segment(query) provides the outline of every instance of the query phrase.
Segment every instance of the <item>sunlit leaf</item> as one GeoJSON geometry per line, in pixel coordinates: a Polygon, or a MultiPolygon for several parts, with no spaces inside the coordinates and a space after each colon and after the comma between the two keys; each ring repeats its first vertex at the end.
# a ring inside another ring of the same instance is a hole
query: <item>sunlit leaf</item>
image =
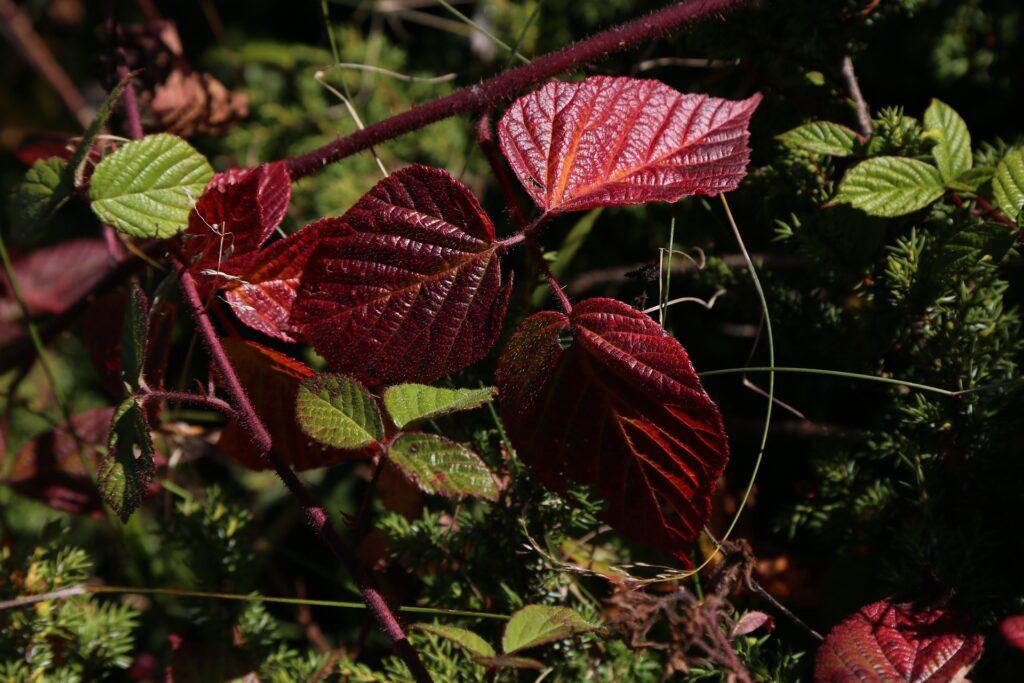
{"type": "Polygon", "coordinates": [[[843,179],[833,203],[847,203],[872,215],[886,217],[902,216],[922,209],[941,197],[945,190],[941,175],[935,167],[918,160],[899,157],[876,157],[860,163],[849,171],[843,179]]]}
{"type": "Polygon", "coordinates": [[[206,159],[181,138],[166,134],[156,134],[128,143],[99,163],[92,176],[90,190],[93,210],[99,218],[131,236],[141,238],[164,238],[172,236],[186,229],[193,204],[202,194],[213,173],[206,159]]]}
{"type": "Polygon", "coordinates": [[[799,126],[777,136],[778,140],[785,146],[814,153],[840,157],[850,156],[854,152],[858,138],[856,132],[842,125],[826,121],[816,121],[799,126]]]}
{"type": "Polygon", "coordinates": [[[533,315],[522,323],[502,354],[497,375],[501,413],[516,452],[538,480],[553,491],[562,492],[572,481],[589,485],[608,503],[602,517],[614,528],[644,544],[669,550],[684,563],[689,544],[699,535],[710,514],[710,496],[728,458],[728,446],[718,409],[702,388],[684,348],[652,319],[623,303],[609,299],[589,299],[574,306],[571,316],[549,311],[533,315]]]}
{"type": "Polygon", "coordinates": [[[499,140],[504,155],[534,201],[544,212],[559,213],[612,205],[639,204],[654,201],[673,202],[692,194],[712,195],[735,189],[745,174],[749,160],[748,129],[751,116],[762,98],[759,94],[738,102],[694,94],[683,94],[656,80],[596,76],[577,83],[554,81],[514,102],[498,123],[499,140]]]}
{"type": "Polygon", "coordinates": [[[966,124],[960,115],[948,105],[934,98],[924,116],[925,128],[937,136],[939,141],[932,149],[932,153],[944,181],[949,184],[971,169],[973,163],[970,134],[966,124]]]}
{"type": "Polygon", "coordinates": [[[450,389],[420,384],[402,384],[389,387],[382,395],[384,406],[397,427],[404,428],[414,422],[477,407],[492,400],[495,391],[493,387],[474,389],[450,389]]]}
{"type": "Polygon", "coordinates": [[[1006,155],[997,166],[993,180],[993,195],[997,206],[1004,214],[1012,220],[1019,223],[1021,210],[1024,205],[1024,148],[1017,148],[1006,155]]]}
{"type": "Polygon", "coordinates": [[[496,500],[500,490],[489,469],[476,453],[454,442],[433,434],[410,433],[399,436],[388,448],[388,458],[396,466],[425,493],[440,495],[451,498],[475,497],[496,500]]]}
{"type": "Polygon", "coordinates": [[[594,626],[589,623],[575,610],[565,607],[537,605],[527,605],[513,614],[506,626],[502,641],[502,647],[505,654],[510,654],[594,630],[594,626]]]}
{"type": "Polygon", "coordinates": [[[379,441],[384,434],[381,416],[374,397],[358,382],[349,378],[336,375],[317,375],[301,381],[296,398],[296,417],[303,431],[318,442],[335,448],[348,449],[357,449],[379,441]]]}
{"type": "Polygon", "coordinates": [[[372,387],[410,381],[430,382],[475,362],[490,349],[501,327],[510,287],[503,286],[494,227],[470,191],[445,171],[410,165],[380,182],[341,218],[321,221],[321,238],[304,271],[292,315],[292,327],[324,357],[335,371],[353,375],[372,387]]]}
{"type": "Polygon", "coordinates": [[[942,683],[961,680],[982,654],[984,640],[981,635],[968,630],[964,620],[943,609],[916,609],[909,603],[894,603],[890,598],[863,607],[834,627],[818,651],[814,674],[816,683],[838,683],[852,680],[911,681],[918,683],[942,683]]]}

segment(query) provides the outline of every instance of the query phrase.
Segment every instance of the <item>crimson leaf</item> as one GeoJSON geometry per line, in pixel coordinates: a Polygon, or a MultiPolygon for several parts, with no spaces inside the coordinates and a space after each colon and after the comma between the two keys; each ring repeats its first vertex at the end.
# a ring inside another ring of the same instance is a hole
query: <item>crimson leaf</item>
{"type": "Polygon", "coordinates": [[[503,285],[494,227],[470,191],[445,171],[416,165],[394,172],[363,196],[342,218],[320,220],[321,238],[305,269],[292,315],[292,324],[304,340],[312,344],[337,372],[353,375],[367,384],[376,385],[413,381],[427,383],[465,367],[482,357],[492,346],[504,316],[510,287],[503,285]]]}
{"type": "Polygon", "coordinates": [[[600,206],[638,204],[654,201],[672,202],[693,194],[711,195],[735,189],[746,172],[750,151],[747,144],[749,120],[761,99],[759,93],[741,102],[679,92],[657,81],[596,76],[577,83],[553,82],[515,101],[498,124],[500,146],[517,176],[541,209],[550,213],[584,210],[600,206]]]}
{"type": "Polygon", "coordinates": [[[875,680],[939,683],[961,679],[981,656],[984,640],[981,635],[968,631],[960,617],[944,609],[915,609],[911,603],[896,603],[888,598],[863,607],[834,627],[818,651],[815,666],[815,683],[875,680]]]}
{"type": "MultiPolygon", "coordinates": [[[[216,284],[223,286],[232,280],[216,274],[222,273],[232,276],[239,276],[247,261],[271,235],[283,218],[290,199],[291,183],[286,166],[281,162],[274,162],[247,169],[232,169],[214,176],[190,213],[188,229],[181,235],[182,255],[194,272],[210,276],[216,284]]],[[[200,279],[208,287],[210,282],[200,279]]]]}
{"type": "MultiPolygon", "coordinates": [[[[14,275],[31,314],[61,313],[66,309],[101,279],[109,265],[108,252],[102,239],[86,238],[76,238],[55,245],[36,249],[15,261],[13,265],[14,275]]],[[[6,277],[0,273],[0,282],[8,289],[6,277]]]]}
{"type": "Polygon", "coordinates": [[[668,550],[685,562],[686,548],[699,534],[710,513],[710,496],[728,458],[728,446],[719,411],[701,386],[684,348],[649,317],[619,301],[600,298],[580,302],[569,316],[551,311],[535,314],[522,323],[502,354],[497,374],[501,412],[516,452],[545,486],[560,493],[570,481],[590,485],[609,504],[603,515],[610,525],[640,542],[668,550]]]}
{"type": "Polygon", "coordinates": [[[1000,624],[1000,631],[1008,643],[1019,650],[1024,651],[1024,615],[1016,615],[1004,619],[1000,624]]]}
{"type": "MultiPolygon", "coordinates": [[[[297,471],[327,466],[345,460],[367,459],[373,456],[373,449],[348,450],[332,449],[313,442],[300,428],[296,420],[296,399],[301,381],[316,374],[309,367],[282,354],[255,343],[235,338],[222,339],[223,346],[258,415],[267,427],[277,453],[297,471]]],[[[256,450],[242,425],[233,419],[223,430],[218,445],[221,450],[248,468],[257,470],[266,469],[269,464],[256,450]]]]}

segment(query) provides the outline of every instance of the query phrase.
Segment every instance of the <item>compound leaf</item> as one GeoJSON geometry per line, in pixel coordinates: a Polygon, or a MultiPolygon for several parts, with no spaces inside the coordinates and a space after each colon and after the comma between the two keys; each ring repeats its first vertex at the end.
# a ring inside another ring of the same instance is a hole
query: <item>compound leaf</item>
{"type": "Polygon", "coordinates": [[[493,225],[469,190],[445,171],[416,165],[395,172],[368,192],[341,218],[321,220],[319,243],[304,270],[292,313],[292,328],[324,357],[335,371],[353,375],[370,386],[413,381],[428,383],[477,361],[491,348],[503,322],[510,286],[503,286],[498,251],[493,225]]]}
{"type": "Polygon", "coordinates": [[[842,125],[826,121],[816,121],[799,126],[777,136],[777,140],[787,147],[830,156],[845,157],[853,155],[858,137],[856,132],[842,125]]]}
{"type": "Polygon", "coordinates": [[[318,375],[304,380],[300,384],[296,399],[296,416],[303,431],[318,442],[335,448],[348,449],[361,448],[381,440],[384,434],[381,416],[374,397],[356,380],[336,375],[318,375]]]}
{"type": "Polygon", "coordinates": [[[502,641],[502,647],[506,655],[594,630],[595,627],[588,622],[575,610],[565,607],[537,605],[527,605],[513,614],[506,626],[502,641]]]}
{"type": "Polygon", "coordinates": [[[193,204],[201,195],[213,172],[207,160],[184,140],[170,134],[156,134],[128,143],[99,163],[92,176],[90,190],[93,210],[99,218],[129,235],[139,238],[164,238],[172,236],[186,229],[193,204]]]}
{"type": "Polygon", "coordinates": [[[475,497],[496,500],[500,490],[490,471],[477,454],[459,444],[433,434],[410,433],[399,436],[388,449],[388,458],[396,466],[425,493],[440,495],[451,498],[475,497]]]}
{"type": "Polygon", "coordinates": [[[899,157],[884,156],[870,159],[859,164],[850,170],[843,179],[833,203],[847,203],[873,216],[892,217],[905,215],[924,208],[940,197],[945,190],[941,174],[935,167],[918,160],[899,157]]]}
{"type": "Polygon", "coordinates": [[[814,676],[816,683],[853,680],[908,681],[938,683],[960,680],[981,656],[984,640],[981,635],[968,631],[963,620],[944,609],[916,609],[909,603],[895,603],[889,598],[863,607],[833,628],[817,653],[814,676]]]}
{"type": "Polygon", "coordinates": [[[402,384],[389,387],[382,395],[384,406],[397,427],[404,428],[414,422],[477,407],[493,399],[495,389],[491,387],[476,389],[450,389],[420,384],[402,384]]]}
{"type": "Polygon", "coordinates": [[[749,121],[761,98],[759,94],[742,101],[729,101],[696,94],[683,94],[656,80],[596,76],[577,83],[554,81],[515,101],[498,123],[499,143],[514,172],[540,208],[549,213],[577,211],[601,206],[639,204],[655,201],[673,202],[692,194],[712,195],[735,189],[744,176],[749,160],[749,121]]]}
{"type": "Polygon", "coordinates": [[[684,563],[689,544],[698,537],[710,514],[710,495],[728,459],[728,446],[719,411],[701,386],[684,348],[649,317],[617,300],[598,298],[576,304],[570,316],[551,311],[535,314],[522,323],[502,353],[497,374],[500,410],[516,453],[544,486],[561,493],[571,481],[588,485],[609,504],[601,516],[614,528],[642,543],[670,551],[684,563]]]}

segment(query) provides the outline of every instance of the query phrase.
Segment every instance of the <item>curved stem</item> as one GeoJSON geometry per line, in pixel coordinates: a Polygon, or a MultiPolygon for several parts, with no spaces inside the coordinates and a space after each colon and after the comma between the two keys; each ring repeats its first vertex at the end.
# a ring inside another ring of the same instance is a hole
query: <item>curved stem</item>
{"type": "Polygon", "coordinates": [[[529,64],[500,74],[481,83],[461,89],[447,96],[417,106],[401,114],[381,121],[308,153],[284,160],[293,180],[315,173],[329,164],[375,145],[454,115],[485,110],[555,76],[612,53],[619,52],[677,30],[704,18],[732,7],[747,4],[751,0],[687,0],[596,35],[556,52],[537,58],[529,64]]]}
{"type": "Polygon", "coordinates": [[[292,469],[273,448],[272,438],[254,408],[229,360],[203,304],[194,280],[183,264],[175,259],[174,263],[186,302],[190,308],[201,337],[212,359],[241,425],[249,435],[260,454],[265,457],[290,492],[295,496],[306,512],[308,522],[356,582],[365,602],[390,640],[397,655],[402,659],[417,681],[428,681],[432,679],[408,640],[401,625],[370,576],[366,574],[353,553],[344,543],[331,522],[326,511],[292,469]]]}

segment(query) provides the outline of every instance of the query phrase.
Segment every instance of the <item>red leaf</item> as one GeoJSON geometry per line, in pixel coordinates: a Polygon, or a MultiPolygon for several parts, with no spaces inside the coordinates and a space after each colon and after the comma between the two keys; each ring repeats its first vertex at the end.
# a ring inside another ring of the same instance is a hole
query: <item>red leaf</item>
{"type": "MultiPolygon", "coordinates": [[[[309,367],[282,354],[255,343],[235,338],[226,338],[221,340],[229,358],[258,415],[266,426],[271,436],[275,451],[297,471],[327,466],[342,461],[368,459],[374,454],[370,449],[348,451],[323,447],[311,441],[299,428],[295,415],[295,400],[299,385],[302,380],[315,374],[309,367]]],[[[221,450],[249,469],[259,470],[267,469],[268,464],[255,449],[247,433],[237,421],[232,420],[223,430],[218,445],[221,450]]]]}
{"type": "Polygon", "coordinates": [[[552,213],[583,210],[600,206],[638,204],[654,201],[673,202],[692,194],[711,195],[735,189],[745,174],[749,158],[748,123],[761,98],[759,94],[739,102],[692,94],[683,94],[657,81],[597,76],[577,83],[552,82],[514,102],[498,124],[500,147],[525,188],[543,210],[552,213]]]}
{"type": "Polygon", "coordinates": [[[895,603],[888,598],[862,608],[835,626],[818,651],[815,667],[815,683],[866,681],[905,681],[939,683],[962,679],[962,675],[972,667],[982,654],[984,639],[980,634],[969,632],[960,617],[943,609],[915,609],[911,603],[895,603]]]}
{"type": "MultiPolygon", "coordinates": [[[[53,246],[37,249],[16,260],[13,266],[14,273],[30,312],[34,314],[53,314],[62,312],[101,279],[108,269],[109,257],[103,240],[91,238],[76,238],[53,246]]],[[[9,285],[5,276],[0,274],[0,282],[9,292],[9,285]]]]}
{"type": "Polygon", "coordinates": [[[414,165],[392,174],[359,200],[342,218],[321,220],[321,241],[307,264],[292,315],[292,327],[340,372],[351,374],[370,386],[410,381],[430,382],[475,362],[491,348],[503,321],[510,286],[503,287],[494,227],[470,191],[445,171],[414,165]]]}
{"type": "Polygon", "coordinates": [[[1010,645],[1020,650],[1024,651],[1024,615],[1009,616],[1000,623],[1000,630],[1003,636],[1010,645]]]}
{"type": "Polygon", "coordinates": [[[319,239],[321,226],[331,221],[325,218],[308,226],[285,239],[275,242],[252,257],[240,279],[229,286],[225,296],[238,318],[246,325],[269,336],[288,342],[295,341],[288,330],[288,323],[298,288],[305,266],[319,239]]]}
{"type": "Polygon", "coordinates": [[[710,496],[728,458],[728,446],[718,409],[702,388],[684,348],[649,317],[623,303],[599,298],[578,303],[570,316],[550,311],[533,315],[522,323],[501,356],[497,375],[501,412],[516,452],[545,486],[561,493],[569,481],[591,485],[609,505],[602,515],[611,526],[640,542],[670,551],[684,562],[687,546],[698,536],[710,513],[710,496]]]}
{"type": "Polygon", "coordinates": [[[247,261],[244,257],[251,256],[270,236],[283,218],[290,199],[291,180],[284,162],[274,162],[247,169],[234,169],[214,175],[189,217],[189,226],[181,238],[183,257],[195,273],[208,275],[200,280],[204,287],[223,286],[231,283],[231,278],[214,275],[219,272],[237,277],[247,261]],[[230,270],[226,265],[229,260],[232,264],[230,270]]]}

